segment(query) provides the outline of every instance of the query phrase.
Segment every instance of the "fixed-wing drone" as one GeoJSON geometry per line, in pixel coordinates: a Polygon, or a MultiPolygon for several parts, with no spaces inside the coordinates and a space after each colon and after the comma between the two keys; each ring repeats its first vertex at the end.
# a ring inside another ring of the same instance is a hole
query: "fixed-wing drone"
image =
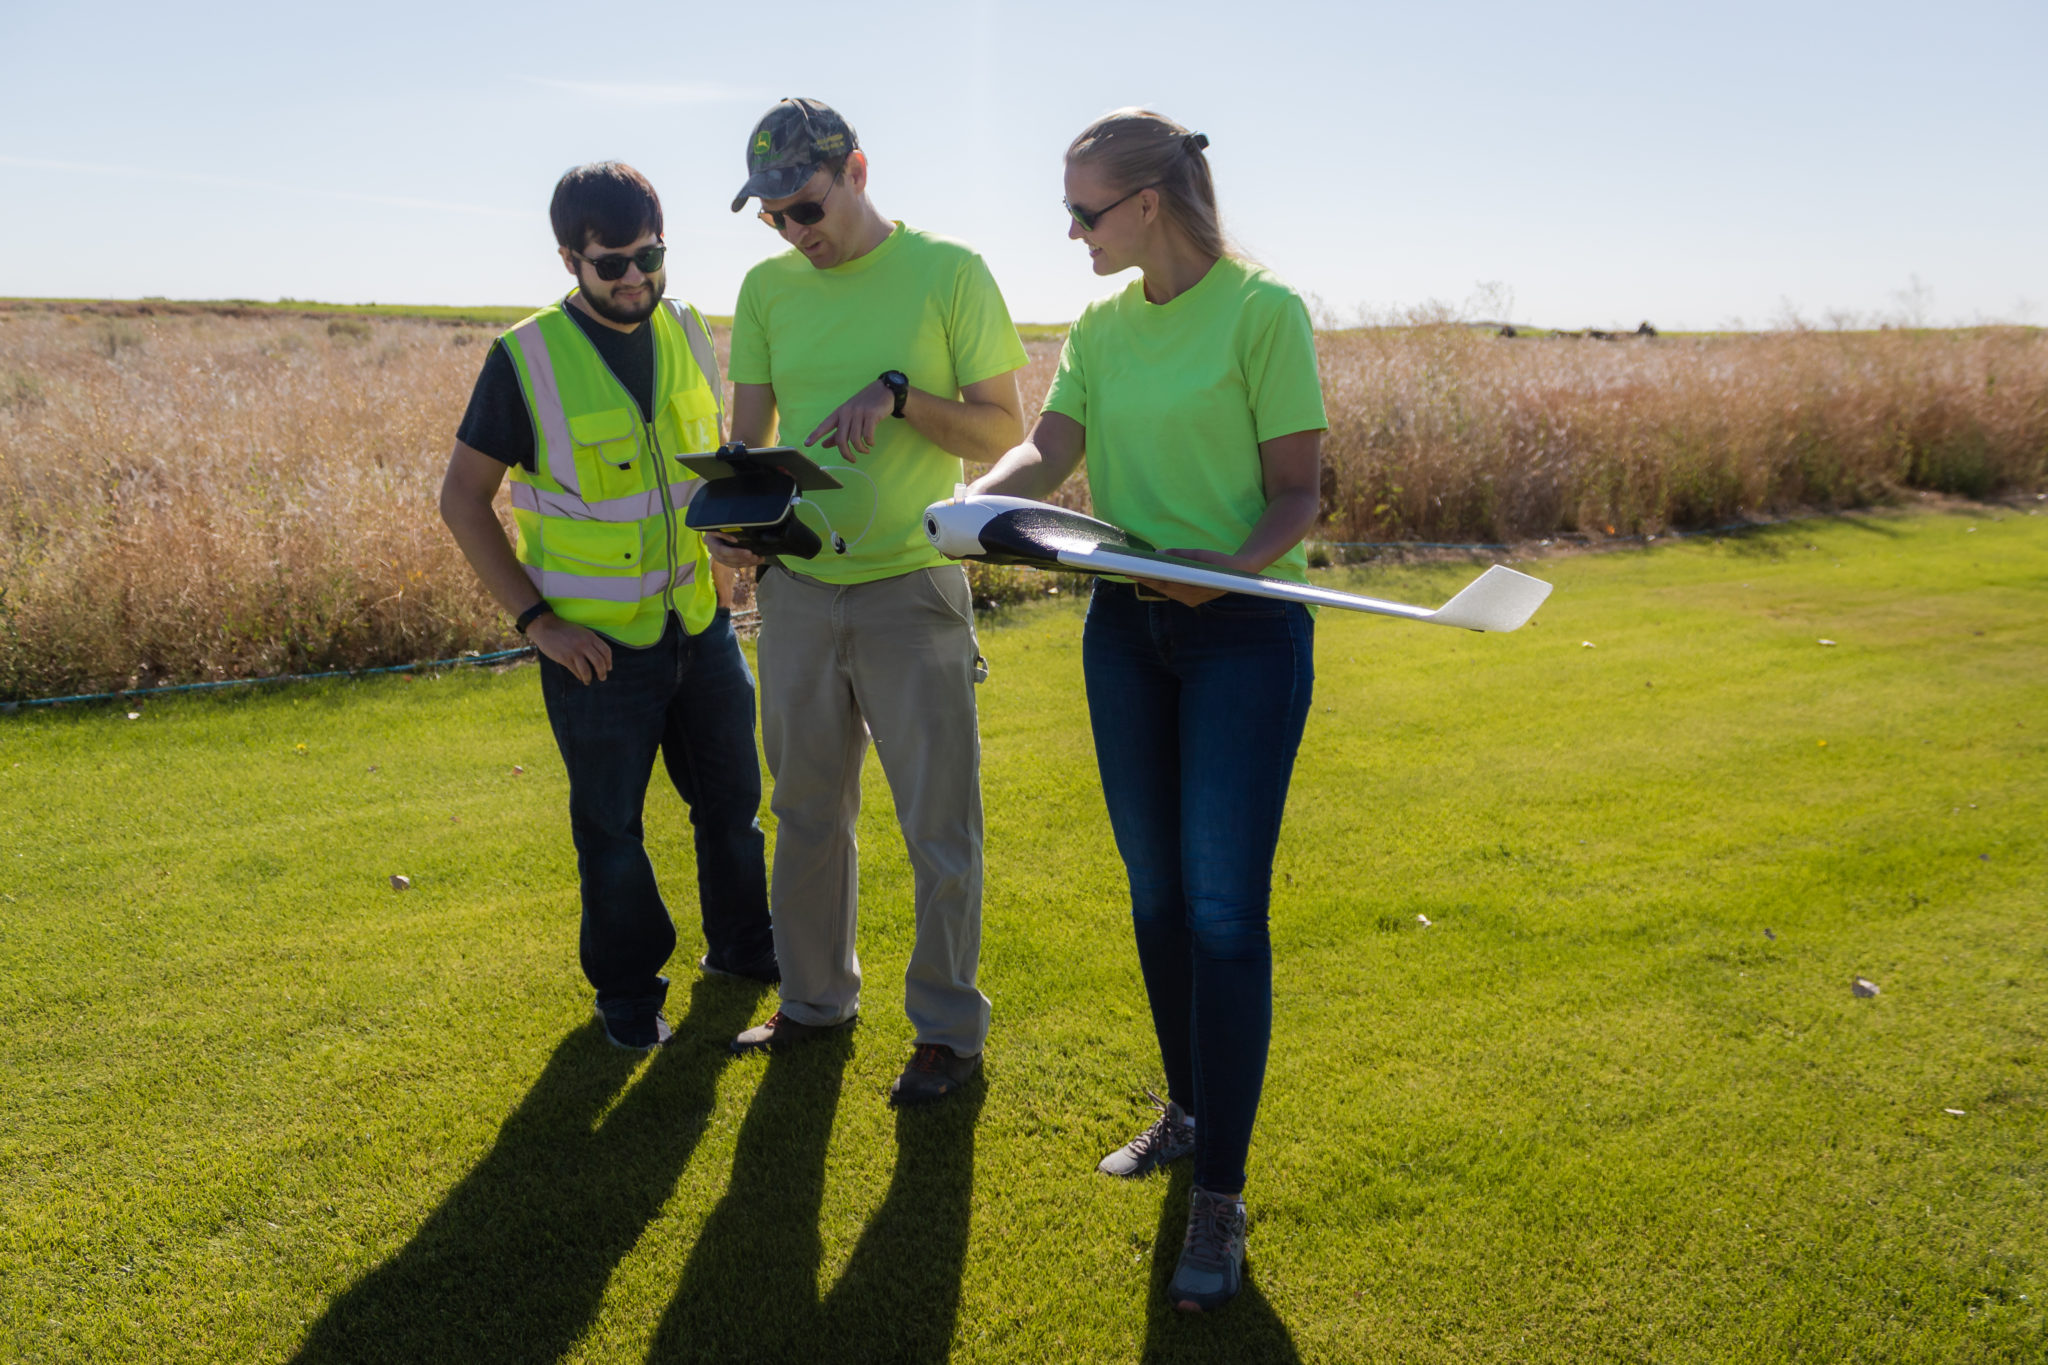
{"type": "Polygon", "coordinates": [[[934,547],[949,557],[1098,574],[1116,574],[1489,632],[1513,631],[1526,623],[1551,591],[1551,584],[1496,564],[1436,610],[1315,587],[1168,555],[1114,526],[1078,512],[1027,499],[990,495],[965,495],[926,508],[925,531],[934,547]]]}

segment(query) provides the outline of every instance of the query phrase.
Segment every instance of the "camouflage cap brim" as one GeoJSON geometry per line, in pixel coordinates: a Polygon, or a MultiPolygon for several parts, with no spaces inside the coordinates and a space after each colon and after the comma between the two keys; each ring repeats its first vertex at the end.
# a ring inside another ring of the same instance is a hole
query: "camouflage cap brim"
{"type": "Polygon", "coordinates": [[[749,177],[731,204],[731,211],[739,212],[751,196],[764,200],[781,198],[794,194],[808,182],[817,169],[815,164],[779,167],[763,171],[749,177]]]}

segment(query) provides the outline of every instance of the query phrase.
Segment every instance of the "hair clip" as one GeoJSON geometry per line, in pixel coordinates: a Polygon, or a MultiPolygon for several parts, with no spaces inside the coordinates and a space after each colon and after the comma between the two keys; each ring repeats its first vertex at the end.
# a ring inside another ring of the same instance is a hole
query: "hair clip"
{"type": "Polygon", "coordinates": [[[1185,136],[1183,140],[1184,149],[1191,155],[1197,154],[1208,147],[1209,141],[1205,134],[1197,132],[1185,136]]]}

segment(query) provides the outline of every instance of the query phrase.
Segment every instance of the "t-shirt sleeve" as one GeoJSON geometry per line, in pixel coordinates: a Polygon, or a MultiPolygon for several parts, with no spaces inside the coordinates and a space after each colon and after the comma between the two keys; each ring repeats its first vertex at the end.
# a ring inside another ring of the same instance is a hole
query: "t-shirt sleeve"
{"type": "Polygon", "coordinates": [[[985,262],[978,254],[968,253],[958,270],[949,330],[956,380],[962,387],[1023,368],[1028,359],[1004,300],[985,262]]]}
{"type": "Polygon", "coordinates": [[[1088,421],[1087,384],[1080,351],[1076,343],[1083,324],[1078,320],[1069,330],[1063,344],[1055,375],[1043,406],[1044,411],[1061,413],[1086,428],[1088,421]]]}
{"type": "Polygon", "coordinates": [[[733,384],[771,384],[772,376],[765,320],[762,314],[762,290],[755,272],[750,271],[743,282],[737,303],[731,332],[727,379],[733,384]]]}
{"type": "Polygon", "coordinates": [[[1245,362],[1245,379],[1255,423],[1256,439],[1261,442],[1297,432],[1327,429],[1328,423],[1322,395],[1312,326],[1306,307],[1290,290],[1272,311],[1266,325],[1251,335],[1245,362]]]}
{"type": "Polygon", "coordinates": [[[536,445],[531,416],[513,362],[503,342],[495,342],[486,357],[455,438],[492,459],[530,471],[534,469],[536,445]]]}

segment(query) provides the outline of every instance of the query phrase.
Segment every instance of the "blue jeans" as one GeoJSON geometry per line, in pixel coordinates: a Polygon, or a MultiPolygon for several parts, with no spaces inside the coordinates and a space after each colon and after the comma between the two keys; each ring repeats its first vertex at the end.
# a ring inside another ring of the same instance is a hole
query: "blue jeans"
{"type": "Polygon", "coordinates": [[[1087,618],[1082,659],[1104,797],[1130,885],[1137,948],[1171,1098],[1198,1119],[1194,1182],[1213,1193],[1238,1194],[1264,1075],[1272,1018],[1272,964],[1268,922],[1271,873],[1290,777],[1310,705],[1313,683],[1313,621],[1305,607],[1231,593],[1198,607],[1140,598],[1132,586],[1097,580],[1087,618]]]}
{"type": "Polygon", "coordinates": [[[643,844],[643,808],[657,751],[688,810],[693,833],[702,926],[712,964],[747,969],[773,960],[765,871],[765,841],[758,819],[762,788],[754,732],[754,683],[726,612],[721,609],[704,631],[692,637],[672,613],[665,635],[654,647],[635,649],[611,643],[612,666],[607,678],[585,685],[565,667],[541,657],[542,695],[569,778],[572,833],[578,857],[582,905],[580,958],[601,1010],[616,1019],[643,1016],[661,1007],[667,985],[659,973],[675,947],[676,933],[643,844]]]}

